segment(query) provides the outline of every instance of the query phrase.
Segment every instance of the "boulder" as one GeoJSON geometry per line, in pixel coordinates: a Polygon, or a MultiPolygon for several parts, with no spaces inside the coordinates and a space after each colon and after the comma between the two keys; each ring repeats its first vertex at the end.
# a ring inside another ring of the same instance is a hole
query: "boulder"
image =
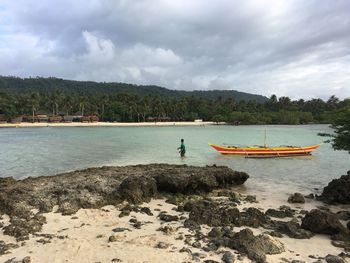
{"type": "Polygon", "coordinates": [[[227,251],[223,254],[222,259],[222,261],[225,263],[234,263],[235,261],[235,255],[228,251],[227,251]]]}
{"type": "Polygon", "coordinates": [[[289,197],[288,200],[289,203],[305,203],[305,199],[303,195],[300,193],[295,193],[289,197]]]}
{"type": "Polygon", "coordinates": [[[276,239],[266,234],[262,234],[255,237],[253,233],[250,229],[244,229],[234,235],[233,238],[229,242],[229,246],[230,248],[238,250],[239,252],[247,254],[250,259],[255,261],[259,263],[266,262],[266,254],[279,254],[285,251],[284,245],[276,239]]]}
{"type": "Polygon", "coordinates": [[[309,230],[314,233],[317,233],[331,235],[335,235],[345,233],[347,232],[347,229],[341,224],[336,215],[330,212],[317,209],[313,209],[313,210],[306,214],[302,220],[302,224],[301,227],[305,229],[309,230]]]}
{"type": "Polygon", "coordinates": [[[348,171],[348,175],[344,175],[337,179],[332,180],[326,187],[324,187],[323,191],[319,199],[320,199],[325,202],[330,204],[339,203],[346,204],[350,204],[350,174],[348,171]]]}

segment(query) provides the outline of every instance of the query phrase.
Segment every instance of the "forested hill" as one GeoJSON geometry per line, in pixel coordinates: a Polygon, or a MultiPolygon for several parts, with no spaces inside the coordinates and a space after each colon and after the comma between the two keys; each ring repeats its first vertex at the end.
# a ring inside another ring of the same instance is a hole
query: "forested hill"
{"type": "Polygon", "coordinates": [[[46,92],[50,93],[56,90],[60,90],[66,94],[73,93],[73,94],[90,95],[101,94],[112,95],[122,93],[132,93],[141,97],[148,95],[158,95],[164,98],[178,98],[192,96],[213,100],[220,97],[224,99],[233,98],[237,101],[248,101],[253,100],[259,103],[267,102],[268,98],[264,96],[260,95],[251,94],[234,90],[222,90],[194,91],[172,90],[157,86],[151,85],[137,85],[122,83],[103,83],[88,81],[79,81],[67,80],[56,78],[43,78],[39,77],[35,78],[28,78],[8,77],[0,76],[0,92],[2,91],[8,93],[29,93],[35,91],[42,93],[46,92]]]}

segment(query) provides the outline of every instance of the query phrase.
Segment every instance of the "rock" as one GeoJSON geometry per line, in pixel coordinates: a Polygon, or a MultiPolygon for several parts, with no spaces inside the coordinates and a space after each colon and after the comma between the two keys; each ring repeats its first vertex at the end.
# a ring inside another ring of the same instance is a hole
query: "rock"
{"type": "Polygon", "coordinates": [[[208,256],[204,253],[194,252],[196,253],[192,253],[193,258],[194,257],[201,258],[202,259],[207,257],[208,256]]]}
{"type": "Polygon", "coordinates": [[[20,247],[16,244],[10,243],[5,243],[4,241],[0,240],[0,255],[2,255],[6,254],[10,252],[9,250],[12,249],[20,247]]]}
{"type": "MultiPolygon", "coordinates": [[[[81,208],[90,208],[97,209],[109,205],[116,205],[126,201],[133,203],[139,203],[150,200],[150,198],[160,196],[159,192],[166,194],[174,193],[191,194],[197,192],[201,194],[218,188],[229,187],[236,185],[243,184],[249,177],[246,173],[236,172],[226,167],[215,166],[205,167],[198,167],[182,165],[154,164],[140,165],[120,167],[103,167],[93,168],[60,174],[55,176],[46,176],[27,178],[23,180],[15,180],[11,178],[0,178],[0,214],[7,214],[12,220],[12,224],[20,221],[29,222],[29,227],[16,225],[8,227],[6,232],[10,235],[16,235],[17,239],[26,239],[29,234],[41,228],[33,221],[42,222],[35,219],[32,211],[37,209],[41,212],[50,212],[57,206],[57,211],[67,215],[73,214],[81,208]]],[[[151,215],[150,211],[146,208],[135,209],[131,207],[121,211],[120,217],[130,215],[130,212],[136,210],[151,215]]]]}
{"type": "Polygon", "coordinates": [[[222,261],[225,263],[231,263],[235,262],[235,258],[234,254],[230,253],[232,252],[227,251],[223,254],[222,259],[222,261]]]}
{"type": "Polygon", "coordinates": [[[281,253],[285,251],[284,246],[281,242],[268,235],[264,234],[259,235],[255,237],[253,233],[250,229],[244,229],[239,232],[235,234],[233,238],[229,242],[229,247],[237,250],[242,253],[246,253],[250,259],[255,261],[259,263],[262,262],[266,262],[266,254],[277,254],[281,253]]]}
{"type": "Polygon", "coordinates": [[[346,174],[348,175],[344,175],[337,179],[332,180],[326,187],[324,187],[323,191],[319,199],[327,203],[331,204],[335,203],[350,204],[350,174],[346,174]]]}
{"type": "Polygon", "coordinates": [[[116,242],[118,240],[116,236],[115,235],[111,235],[108,240],[110,242],[116,242]]]}
{"type": "Polygon", "coordinates": [[[326,262],[329,263],[345,263],[345,261],[341,258],[340,257],[328,254],[325,258],[326,262]]]}
{"type": "Polygon", "coordinates": [[[222,237],[223,234],[220,228],[216,227],[215,227],[213,228],[212,228],[210,232],[208,234],[209,237],[213,238],[217,238],[222,237]]]}
{"type": "Polygon", "coordinates": [[[348,211],[338,211],[336,214],[336,215],[339,220],[343,220],[346,221],[350,220],[350,212],[348,211]]]}
{"type": "Polygon", "coordinates": [[[153,216],[153,214],[150,209],[149,207],[143,207],[141,208],[141,212],[142,212],[150,216],[153,216]]]}
{"type": "Polygon", "coordinates": [[[315,235],[314,234],[308,230],[302,229],[300,225],[296,222],[292,220],[292,221],[285,222],[281,221],[272,221],[270,227],[271,227],[276,231],[274,232],[285,234],[289,237],[299,239],[308,239],[315,235]]]}
{"type": "Polygon", "coordinates": [[[143,176],[138,177],[136,176],[130,176],[125,179],[121,182],[120,189],[121,197],[133,203],[136,203],[149,202],[151,197],[154,197],[157,193],[157,184],[155,179],[149,177],[143,176]]]}
{"type": "Polygon", "coordinates": [[[309,230],[314,233],[324,234],[331,235],[335,235],[341,233],[346,233],[347,231],[345,228],[339,221],[335,214],[326,211],[322,211],[318,209],[313,209],[307,214],[305,216],[302,220],[302,228],[309,230]]]}
{"type": "Polygon", "coordinates": [[[205,260],[204,263],[220,263],[218,261],[212,260],[205,260]]]}
{"type": "Polygon", "coordinates": [[[316,196],[312,193],[309,194],[304,196],[306,198],[310,199],[314,199],[315,197],[316,196]]]}
{"type": "Polygon", "coordinates": [[[288,200],[289,203],[305,203],[305,200],[303,195],[299,193],[295,193],[289,197],[288,200]]]}
{"type": "Polygon", "coordinates": [[[217,203],[213,201],[207,200],[200,200],[195,202],[191,201],[185,204],[185,210],[190,210],[189,219],[185,221],[195,222],[198,224],[206,224],[210,226],[223,226],[231,224],[240,225],[240,211],[236,208],[221,206],[217,203]]]}
{"type": "Polygon", "coordinates": [[[156,246],[156,248],[165,249],[167,249],[170,245],[170,244],[163,242],[159,242],[156,246]]]}
{"type": "Polygon", "coordinates": [[[183,252],[190,254],[192,254],[192,251],[188,248],[184,247],[178,251],[181,253],[185,253],[183,252]]]}
{"type": "Polygon", "coordinates": [[[350,221],[348,222],[347,223],[347,229],[350,230],[350,221]]]}
{"type": "Polygon", "coordinates": [[[112,231],[117,233],[118,232],[131,231],[131,230],[127,228],[117,227],[118,228],[114,228],[112,231]]]}
{"type": "Polygon", "coordinates": [[[201,248],[201,243],[198,241],[195,242],[191,244],[191,245],[196,248],[201,248]]]}
{"type": "Polygon", "coordinates": [[[112,263],[117,262],[122,262],[122,260],[118,258],[114,258],[114,260],[113,258],[111,262],[114,262],[112,263]]]}
{"type": "Polygon", "coordinates": [[[41,231],[42,227],[43,224],[46,223],[46,218],[43,216],[38,214],[28,220],[16,217],[12,217],[10,220],[10,225],[7,226],[3,228],[4,232],[4,234],[9,235],[16,237],[17,241],[21,241],[29,239],[29,234],[33,234],[37,232],[41,231]]]}
{"type": "Polygon", "coordinates": [[[269,209],[264,213],[268,216],[279,218],[292,217],[294,216],[295,212],[296,211],[287,206],[282,206],[278,209],[280,210],[273,209],[269,209]]]}
{"type": "Polygon", "coordinates": [[[171,226],[164,226],[160,227],[157,231],[161,231],[167,235],[170,235],[176,232],[176,229],[171,226]]]}
{"type": "Polygon", "coordinates": [[[257,208],[249,207],[245,212],[241,212],[240,215],[240,221],[239,225],[241,225],[253,227],[258,228],[256,227],[262,226],[268,222],[269,220],[270,219],[266,217],[265,214],[258,209],[257,208]]]}
{"type": "Polygon", "coordinates": [[[22,262],[25,263],[30,263],[31,261],[31,260],[30,256],[27,256],[23,258],[22,262]]]}
{"type": "Polygon", "coordinates": [[[160,213],[158,217],[159,217],[160,220],[167,222],[178,221],[179,219],[179,217],[175,215],[171,215],[164,213],[160,213]]]}
{"type": "Polygon", "coordinates": [[[243,200],[250,203],[257,203],[256,196],[254,195],[247,195],[245,199],[243,200]]]}

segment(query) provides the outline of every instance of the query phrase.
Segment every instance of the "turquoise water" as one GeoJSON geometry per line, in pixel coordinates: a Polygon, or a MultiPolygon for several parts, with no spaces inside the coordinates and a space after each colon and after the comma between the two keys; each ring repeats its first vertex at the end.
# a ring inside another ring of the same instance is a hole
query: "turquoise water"
{"type": "MultiPolygon", "coordinates": [[[[332,179],[346,173],[350,168],[350,155],[344,151],[334,151],[329,144],[325,144],[315,151],[313,156],[291,158],[269,159],[247,159],[243,157],[235,156],[221,155],[208,146],[208,142],[247,145],[263,144],[265,126],[193,126],[191,127],[61,127],[29,128],[18,129],[12,128],[0,129],[0,177],[12,176],[18,179],[30,176],[51,175],[58,173],[95,166],[110,165],[122,165],[146,163],[164,163],[206,165],[225,165],[237,170],[248,172],[251,176],[246,185],[247,190],[258,190],[266,193],[272,189],[280,191],[302,191],[306,193],[314,191],[314,188],[321,188],[332,179]],[[176,149],[179,145],[181,137],[185,139],[187,151],[185,159],[180,159],[176,149]]],[[[307,125],[303,126],[267,126],[267,145],[313,145],[325,139],[317,136],[317,132],[331,132],[327,125],[307,125]]]]}

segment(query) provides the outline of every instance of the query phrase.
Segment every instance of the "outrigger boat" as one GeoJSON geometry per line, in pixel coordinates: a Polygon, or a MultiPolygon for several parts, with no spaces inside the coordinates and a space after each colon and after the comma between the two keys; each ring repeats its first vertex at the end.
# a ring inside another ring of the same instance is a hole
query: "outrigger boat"
{"type": "Polygon", "coordinates": [[[263,158],[282,157],[295,156],[310,155],[312,151],[318,148],[322,144],[318,144],[310,146],[283,146],[275,147],[259,146],[247,147],[227,146],[223,146],[212,144],[208,144],[222,154],[243,155],[247,157],[254,158],[259,158],[259,157],[263,158]]]}
{"type": "Polygon", "coordinates": [[[265,128],[264,141],[264,146],[241,147],[235,146],[229,145],[231,146],[222,146],[208,143],[209,145],[222,154],[243,155],[248,158],[272,158],[281,157],[300,156],[311,155],[311,153],[318,148],[322,143],[310,146],[288,146],[268,147],[266,144],[266,130],[265,128]]]}

